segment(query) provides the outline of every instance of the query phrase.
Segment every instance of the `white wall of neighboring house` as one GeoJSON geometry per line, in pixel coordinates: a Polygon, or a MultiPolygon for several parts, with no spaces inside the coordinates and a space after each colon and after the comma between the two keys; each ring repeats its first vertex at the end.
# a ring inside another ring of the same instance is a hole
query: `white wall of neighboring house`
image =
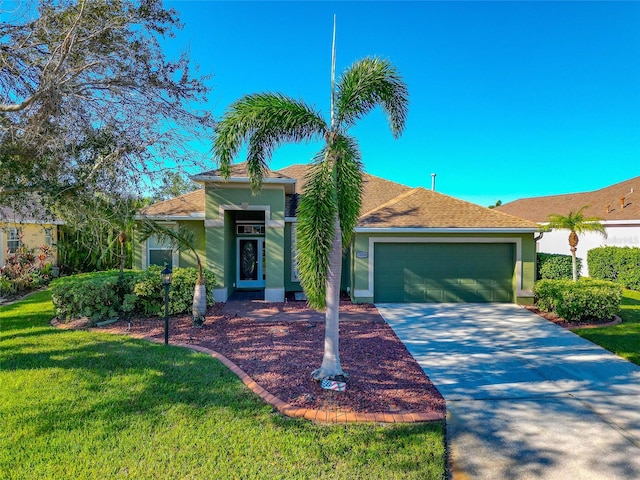
{"type": "MultiPolygon", "coordinates": [[[[631,220],[622,222],[609,222],[605,221],[601,222],[605,227],[607,232],[607,238],[596,232],[587,232],[579,235],[579,242],[577,248],[577,257],[582,259],[583,263],[581,274],[583,276],[588,276],[587,253],[591,249],[604,246],[631,247],[640,247],[640,220],[631,220]]],[[[538,252],[547,253],[554,253],[570,255],[570,248],[568,242],[569,230],[552,230],[554,231],[544,233],[542,239],[537,242],[537,248],[538,252]]]]}

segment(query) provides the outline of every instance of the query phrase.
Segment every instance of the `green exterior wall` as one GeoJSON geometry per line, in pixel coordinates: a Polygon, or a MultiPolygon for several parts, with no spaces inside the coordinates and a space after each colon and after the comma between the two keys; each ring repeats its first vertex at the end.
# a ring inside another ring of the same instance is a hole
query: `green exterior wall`
{"type": "MultiPolygon", "coordinates": [[[[280,184],[268,184],[256,195],[252,195],[248,184],[224,184],[216,183],[205,186],[205,219],[178,221],[187,224],[196,234],[196,248],[204,263],[205,269],[213,272],[216,278],[215,296],[226,299],[236,289],[237,248],[236,222],[265,222],[265,299],[283,297],[285,292],[301,291],[300,282],[292,280],[292,233],[296,223],[285,220],[285,195],[284,186],[280,184]]],[[[369,285],[371,255],[369,241],[373,238],[414,241],[428,239],[429,243],[482,243],[486,241],[514,244],[514,259],[517,255],[515,244],[516,239],[520,246],[520,285],[516,285],[517,277],[517,261],[514,270],[512,283],[515,301],[522,304],[533,303],[532,291],[535,279],[536,247],[533,233],[394,233],[361,233],[354,234],[353,241],[343,258],[342,290],[350,290],[353,302],[373,302],[373,284],[369,285]]],[[[145,262],[142,245],[134,240],[133,257],[134,268],[141,268],[145,262]]],[[[196,261],[192,252],[180,250],[178,264],[182,267],[196,267],[196,261]]],[[[394,262],[393,257],[383,261],[394,262]]]]}
{"type": "Polygon", "coordinates": [[[280,228],[267,227],[265,234],[266,264],[266,288],[285,288],[284,247],[284,241],[285,227],[280,228]]]}
{"type": "Polygon", "coordinates": [[[216,185],[205,186],[205,203],[206,207],[205,218],[207,245],[207,262],[216,274],[217,284],[216,289],[224,293],[223,298],[230,296],[236,287],[237,237],[235,228],[238,221],[254,222],[265,222],[265,247],[266,257],[263,267],[265,274],[265,299],[269,295],[273,298],[284,297],[287,276],[285,271],[286,257],[285,195],[283,185],[265,186],[257,195],[252,195],[247,184],[237,185],[216,185]],[[215,241],[217,245],[209,245],[215,241]]]}
{"type": "Polygon", "coordinates": [[[288,292],[294,292],[303,291],[299,281],[292,280],[293,275],[292,272],[292,265],[293,261],[292,254],[293,253],[292,246],[292,231],[295,227],[295,223],[287,222],[285,226],[284,235],[284,280],[285,290],[288,292]]]}
{"type": "MultiPolygon", "coordinates": [[[[206,254],[205,244],[206,246],[204,223],[201,219],[200,221],[179,221],[179,225],[186,225],[190,230],[194,231],[195,237],[195,242],[194,247],[203,264],[203,268],[206,268],[205,260],[206,254]]],[[[179,251],[179,267],[187,268],[190,267],[197,268],[197,262],[196,257],[192,251],[183,249],[179,251]]]]}
{"type": "MultiPolygon", "coordinates": [[[[207,268],[206,261],[206,242],[204,222],[201,220],[183,221],[172,222],[176,225],[185,225],[195,233],[195,248],[203,263],[203,267],[207,268]]],[[[146,255],[145,248],[145,243],[138,242],[135,233],[132,242],[132,269],[142,269],[143,263],[143,255],[146,255]]],[[[184,268],[192,267],[197,268],[197,261],[193,252],[189,250],[179,249],[178,266],[184,268]]]]}

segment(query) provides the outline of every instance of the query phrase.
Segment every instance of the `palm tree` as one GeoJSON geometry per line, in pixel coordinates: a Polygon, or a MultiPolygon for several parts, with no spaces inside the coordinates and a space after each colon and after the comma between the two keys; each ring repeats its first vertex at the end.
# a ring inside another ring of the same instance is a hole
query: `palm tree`
{"type": "Polygon", "coordinates": [[[386,114],[394,137],[398,138],[404,129],[408,104],[408,89],[393,65],[388,61],[373,57],[368,57],[356,62],[346,70],[336,84],[335,77],[335,23],[334,25],[331,83],[331,106],[329,123],[315,110],[303,102],[275,93],[267,93],[246,95],[231,105],[217,126],[213,149],[223,176],[229,177],[231,163],[243,145],[248,144],[247,163],[253,191],[258,192],[273,150],[282,143],[324,139],[324,146],[315,158],[299,205],[297,230],[298,264],[300,278],[311,308],[326,309],[324,353],[321,367],[312,373],[315,380],[343,378],[347,376],[341,366],[339,355],[339,303],[343,245],[349,245],[360,211],[363,180],[363,170],[357,142],[346,133],[348,129],[378,105],[386,114]]]}
{"type": "Polygon", "coordinates": [[[203,272],[203,269],[200,257],[195,246],[196,239],[195,232],[184,224],[180,224],[176,231],[173,229],[150,220],[145,220],[139,221],[138,228],[140,241],[144,241],[153,236],[157,237],[160,242],[167,243],[173,246],[173,247],[191,251],[194,255],[197,263],[198,275],[194,289],[193,303],[192,308],[193,321],[195,325],[202,325],[207,311],[206,283],[203,272]]]}
{"type": "Polygon", "coordinates": [[[601,219],[597,217],[585,217],[583,211],[590,206],[586,205],[575,212],[571,211],[565,216],[558,214],[550,214],[547,219],[548,223],[548,228],[570,230],[569,241],[570,250],[572,255],[572,267],[573,281],[577,281],[578,275],[577,268],[576,255],[577,247],[579,240],[578,234],[586,232],[597,232],[601,234],[606,238],[606,229],[600,222],[601,219]]]}

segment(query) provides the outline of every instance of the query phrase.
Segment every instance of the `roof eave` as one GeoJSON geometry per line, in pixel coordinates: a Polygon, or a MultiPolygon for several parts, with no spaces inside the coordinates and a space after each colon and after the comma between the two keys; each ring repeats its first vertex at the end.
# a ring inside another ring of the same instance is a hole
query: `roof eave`
{"type": "MultiPolygon", "coordinates": [[[[188,178],[194,181],[209,182],[234,183],[250,183],[250,177],[236,177],[224,178],[220,176],[206,175],[195,175],[188,178]]],[[[291,178],[263,178],[262,183],[283,184],[295,184],[298,180],[291,178]]]]}
{"type": "Polygon", "coordinates": [[[466,233],[464,234],[473,233],[536,233],[543,230],[540,228],[527,227],[517,228],[509,228],[491,227],[487,228],[477,227],[470,228],[448,227],[357,227],[353,230],[357,233],[466,233]]]}
{"type": "Polygon", "coordinates": [[[146,220],[167,221],[190,220],[205,220],[205,212],[194,212],[188,215],[151,215],[139,214],[135,216],[135,220],[146,220]]]}

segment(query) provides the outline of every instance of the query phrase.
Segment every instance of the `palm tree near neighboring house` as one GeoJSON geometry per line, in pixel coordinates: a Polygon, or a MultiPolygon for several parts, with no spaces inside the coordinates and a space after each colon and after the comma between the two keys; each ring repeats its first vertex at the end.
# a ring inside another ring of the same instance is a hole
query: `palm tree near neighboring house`
{"type": "Polygon", "coordinates": [[[596,232],[601,234],[606,238],[606,229],[600,222],[601,219],[597,217],[584,217],[584,210],[590,206],[586,205],[575,212],[571,211],[565,216],[558,214],[550,214],[547,219],[548,223],[548,228],[553,229],[562,229],[571,231],[568,238],[572,259],[572,272],[573,280],[577,281],[578,275],[576,257],[577,246],[579,241],[578,235],[587,232],[596,232]]]}
{"type": "Polygon", "coordinates": [[[273,150],[282,143],[324,139],[324,146],[316,156],[308,174],[304,193],[301,197],[297,217],[297,259],[300,279],[311,307],[319,309],[326,308],[326,322],[323,361],[320,368],[313,372],[313,379],[339,379],[347,376],[341,366],[339,355],[339,301],[343,246],[349,245],[360,211],[363,182],[363,168],[357,142],[347,134],[348,129],[378,105],[386,113],[393,137],[398,138],[404,129],[408,104],[408,89],[394,66],[388,61],[370,56],[356,62],[335,82],[335,24],[331,74],[331,99],[330,120],[328,124],[320,113],[303,102],[275,93],[252,94],[244,96],[232,104],[216,128],[213,149],[223,176],[229,178],[231,163],[243,145],[248,143],[247,160],[248,171],[254,193],[259,190],[273,150]]]}
{"type": "Polygon", "coordinates": [[[145,241],[153,236],[157,238],[159,242],[170,245],[174,248],[191,251],[194,255],[196,260],[198,275],[194,289],[193,304],[192,309],[193,321],[195,325],[203,325],[207,309],[206,283],[203,272],[201,260],[196,248],[196,237],[194,231],[184,224],[180,224],[177,229],[172,228],[147,219],[142,219],[138,224],[138,229],[140,241],[145,241]]]}

